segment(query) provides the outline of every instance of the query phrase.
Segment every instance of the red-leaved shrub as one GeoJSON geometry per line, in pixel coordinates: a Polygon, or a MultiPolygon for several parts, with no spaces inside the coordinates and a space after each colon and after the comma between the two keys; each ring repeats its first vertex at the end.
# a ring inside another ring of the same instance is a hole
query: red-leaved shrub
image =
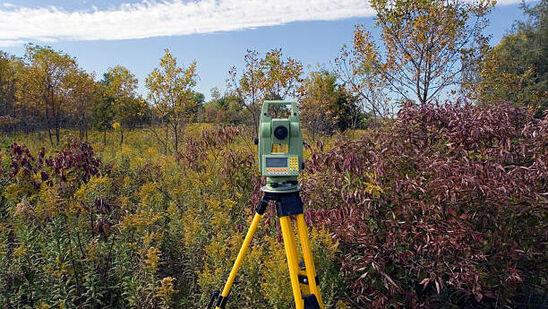
{"type": "Polygon", "coordinates": [[[308,207],[307,219],[315,225],[327,228],[340,243],[342,270],[352,293],[348,299],[357,306],[384,307],[391,304],[415,307],[426,305],[430,307],[450,303],[461,306],[539,305],[546,302],[547,258],[545,245],[548,234],[545,221],[547,207],[547,162],[548,122],[546,118],[536,119],[526,110],[503,104],[491,107],[456,104],[418,106],[410,104],[403,107],[395,121],[380,132],[368,134],[360,140],[343,142],[325,152],[320,144],[306,163],[307,173],[303,178],[303,195],[308,207]]]}

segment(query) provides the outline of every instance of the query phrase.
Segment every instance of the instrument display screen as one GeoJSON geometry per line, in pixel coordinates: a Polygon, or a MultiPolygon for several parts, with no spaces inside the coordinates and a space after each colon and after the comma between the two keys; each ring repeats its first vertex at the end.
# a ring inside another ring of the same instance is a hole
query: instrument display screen
{"type": "Polygon", "coordinates": [[[287,158],[285,157],[281,158],[266,158],[266,167],[287,167],[287,158]]]}

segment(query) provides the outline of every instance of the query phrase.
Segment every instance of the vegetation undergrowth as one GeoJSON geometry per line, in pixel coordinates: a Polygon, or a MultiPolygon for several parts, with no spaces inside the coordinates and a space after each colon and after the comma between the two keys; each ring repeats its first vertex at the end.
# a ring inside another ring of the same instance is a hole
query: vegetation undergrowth
{"type": "MultiPolygon", "coordinates": [[[[546,302],[545,233],[547,119],[535,119],[526,110],[509,106],[493,108],[452,104],[441,106],[405,106],[396,120],[375,131],[361,132],[353,138],[333,137],[308,143],[305,175],[301,179],[309,223],[321,290],[329,307],[437,306],[451,304],[460,306],[539,305],[546,302]]],[[[5,307],[99,307],[192,308],[205,306],[211,291],[221,288],[244,236],[260,194],[261,179],[257,171],[251,131],[247,127],[191,126],[187,130],[178,156],[162,153],[146,130],[126,132],[125,144],[103,145],[99,134],[96,143],[67,142],[61,149],[46,151],[37,140],[26,136],[5,137],[1,154],[0,187],[0,303],[5,307]]],[[[269,209],[231,294],[230,308],[291,308],[292,297],[281,238],[274,211],[269,209]]]]}

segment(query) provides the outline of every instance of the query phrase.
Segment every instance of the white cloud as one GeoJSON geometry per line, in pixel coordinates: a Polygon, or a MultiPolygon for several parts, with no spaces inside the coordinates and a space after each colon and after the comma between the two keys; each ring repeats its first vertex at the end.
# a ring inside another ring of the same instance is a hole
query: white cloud
{"type": "MultiPolygon", "coordinates": [[[[179,0],[159,1],[146,0],[137,4],[125,4],[114,10],[68,11],[54,7],[34,8],[21,7],[10,5],[0,8],[0,46],[18,45],[23,42],[32,41],[47,42],[73,40],[108,40],[131,39],[237,30],[276,25],[299,21],[326,20],[334,20],[355,17],[365,17],[375,15],[367,0],[208,0],[186,1],[179,0]]],[[[502,0],[506,2],[518,2],[519,0],[502,0]]]]}
{"type": "Polygon", "coordinates": [[[0,48],[5,47],[9,47],[19,45],[21,45],[25,43],[25,41],[17,40],[0,40],[0,48]]]}

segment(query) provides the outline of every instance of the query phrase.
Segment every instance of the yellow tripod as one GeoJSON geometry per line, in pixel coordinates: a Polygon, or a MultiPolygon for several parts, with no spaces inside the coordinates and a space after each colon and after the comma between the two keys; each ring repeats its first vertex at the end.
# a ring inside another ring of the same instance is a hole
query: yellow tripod
{"type": "Polygon", "coordinates": [[[224,309],[226,305],[231,288],[245,256],[249,248],[253,236],[268,205],[271,200],[275,202],[281,228],[291,283],[295,304],[297,309],[322,309],[324,308],[319,289],[316,282],[316,274],[308,236],[308,232],[303,213],[303,204],[298,191],[294,192],[265,192],[262,198],[256,208],[253,219],[228,278],[221,293],[217,291],[213,293],[207,308],[224,309]],[[296,225],[304,260],[304,271],[299,266],[297,250],[291,219],[293,216],[296,221],[296,225]],[[300,290],[302,285],[303,291],[300,290]]]}

